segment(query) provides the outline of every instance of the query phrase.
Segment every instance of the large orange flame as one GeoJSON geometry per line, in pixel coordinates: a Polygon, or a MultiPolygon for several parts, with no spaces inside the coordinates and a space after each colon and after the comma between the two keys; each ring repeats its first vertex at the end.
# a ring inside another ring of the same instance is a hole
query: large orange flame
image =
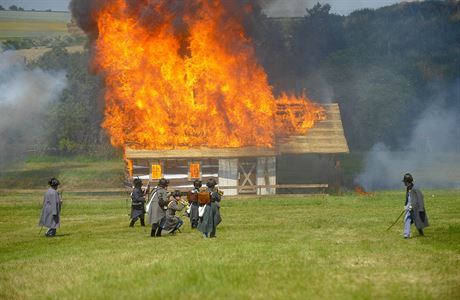
{"type": "MultiPolygon", "coordinates": [[[[178,16],[164,8],[167,1],[139,1],[139,5],[161,13],[162,17],[149,24],[140,21],[138,15],[122,0],[110,1],[97,15],[97,21],[99,34],[96,43],[95,64],[104,73],[106,86],[106,107],[103,125],[109,133],[114,146],[149,149],[175,149],[204,146],[220,148],[250,146],[274,147],[276,135],[304,134],[318,120],[324,119],[323,109],[304,97],[297,98],[284,95],[279,99],[275,99],[265,71],[257,62],[251,40],[246,34],[243,27],[234,14],[229,13],[222,1],[212,0],[188,0],[190,12],[193,3],[193,13],[187,13],[187,6],[181,13],[181,21],[186,30],[174,29],[178,16]]],[[[246,14],[251,10],[245,7],[246,14]]]]}

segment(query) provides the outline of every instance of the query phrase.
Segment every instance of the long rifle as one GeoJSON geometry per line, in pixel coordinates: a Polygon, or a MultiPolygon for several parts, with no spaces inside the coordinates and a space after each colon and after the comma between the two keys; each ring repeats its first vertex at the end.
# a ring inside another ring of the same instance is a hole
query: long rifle
{"type": "Polygon", "coordinates": [[[386,230],[387,231],[393,227],[399,220],[403,214],[406,210],[405,208],[400,214],[396,220],[395,219],[394,223],[389,226],[386,230]]]}

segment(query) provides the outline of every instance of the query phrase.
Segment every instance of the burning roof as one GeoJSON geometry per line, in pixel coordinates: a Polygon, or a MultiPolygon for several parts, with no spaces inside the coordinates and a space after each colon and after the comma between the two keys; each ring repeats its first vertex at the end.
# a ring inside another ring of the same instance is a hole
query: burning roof
{"type": "MultiPolygon", "coordinates": [[[[92,22],[97,28],[94,43],[94,66],[104,76],[106,88],[105,95],[106,105],[103,126],[108,131],[113,145],[120,147],[127,145],[131,148],[156,150],[193,148],[198,147],[221,148],[257,147],[274,148],[277,138],[284,136],[302,135],[318,121],[325,118],[324,109],[305,97],[294,97],[283,95],[278,99],[274,96],[265,71],[257,61],[252,41],[246,33],[241,20],[252,13],[252,1],[197,0],[145,1],[107,1],[84,2],[94,10],[90,12],[92,22]]],[[[77,4],[73,1],[74,15],[77,4]]],[[[89,27],[82,26],[89,32],[89,27]]]]}

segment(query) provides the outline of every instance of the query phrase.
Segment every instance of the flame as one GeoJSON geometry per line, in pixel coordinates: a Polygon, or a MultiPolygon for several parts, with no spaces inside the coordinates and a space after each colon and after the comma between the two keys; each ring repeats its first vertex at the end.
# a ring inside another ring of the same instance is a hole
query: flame
{"type": "MultiPolygon", "coordinates": [[[[106,103],[103,127],[109,132],[113,146],[123,147],[127,145],[136,149],[177,149],[203,146],[220,148],[249,146],[274,147],[277,135],[304,134],[316,121],[324,119],[324,110],[304,97],[294,97],[283,94],[278,100],[274,96],[265,71],[257,62],[251,39],[247,36],[239,19],[234,13],[230,13],[224,1],[208,0],[179,1],[184,7],[177,15],[170,8],[176,1],[139,1],[129,6],[122,0],[106,1],[105,7],[96,15],[99,34],[95,45],[96,53],[94,63],[104,75],[106,87],[105,97],[106,103]],[[146,22],[138,15],[141,9],[158,13],[162,17],[146,22]],[[181,29],[177,28],[178,19],[182,25],[181,29]]],[[[253,11],[250,6],[243,6],[240,14],[249,14],[253,11]]]]}
{"type": "Polygon", "coordinates": [[[130,178],[131,177],[133,176],[133,161],[125,158],[124,159],[126,162],[126,167],[130,178]]]}
{"type": "Polygon", "coordinates": [[[365,191],[364,187],[363,187],[360,185],[356,185],[355,188],[355,193],[361,196],[372,196],[375,194],[370,192],[365,191]]]}

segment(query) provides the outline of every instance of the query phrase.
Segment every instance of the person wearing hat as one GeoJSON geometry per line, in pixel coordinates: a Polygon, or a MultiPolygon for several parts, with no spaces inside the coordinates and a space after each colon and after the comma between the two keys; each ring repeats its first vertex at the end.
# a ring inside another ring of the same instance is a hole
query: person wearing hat
{"type": "Polygon", "coordinates": [[[157,237],[161,236],[162,227],[164,223],[165,219],[165,212],[169,201],[168,200],[167,188],[169,184],[168,180],[164,178],[161,178],[156,189],[153,193],[147,206],[148,220],[149,224],[152,226],[151,233],[151,237],[157,237]]]}
{"type": "Polygon", "coordinates": [[[188,203],[181,199],[181,192],[176,189],[172,195],[172,200],[168,204],[166,212],[165,223],[162,229],[162,234],[167,234],[169,233],[174,234],[176,230],[178,230],[182,226],[184,222],[178,217],[174,214],[178,211],[181,211],[188,203]]]}
{"type": "Polygon", "coordinates": [[[51,178],[47,184],[51,187],[45,192],[44,198],[43,205],[39,222],[39,226],[43,226],[49,228],[45,234],[46,237],[54,237],[56,234],[56,228],[60,228],[60,213],[61,209],[62,199],[57,190],[60,183],[56,178],[51,178]]]}
{"type": "Polygon", "coordinates": [[[190,209],[189,216],[192,230],[198,226],[199,216],[199,205],[197,199],[197,195],[200,191],[200,189],[202,186],[202,181],[197,179],[193,183],[194,188],[189,192],[194,195],[196,195],[190,201],[190,209]]]}
{"type": "Polygon", "coordinates": [[[424,201],[423,195],[421,191],[414,186],[414,179],[410,173],[406,173],[404,176],[402,181],[406,187],[406,198],[404,208],[406,212],[404,220],[404,229],[403,234],[405,239],[410,239],[410,234],[411,224],[414,223],[420,235],[424,237],[424,228],[429,226],[428,218],[425,210],[424,201]]]}
{"type": "Polygon", "coordinates": [[[204,206],[204,210],[199,222],[198,226],[198,230],[202,233],[204,238],[212,237],[211,238],[216,237],[216,230],[221,221],[220,208],[219,202],[221,201],[222,194],[216,187],[217,183],[214,178],[210,178],[206,184],[207,186],[207,190],[210,194],[211,201],[204,206]]]}
{"type": "Polygon", "coordinates": [[[131,219],[129,227],[134,227],[135,222],[140,219],[141,226],[145,226],[144,220],[145,210],[144,203],[145,205],[145,196],[148,192],[150,187],[149,184],[145,190],[146,191],[142,191],[142,186],[143,184],[141,179],[137,178],[133,180],[134,188],[131,194],[132,205],[131,206],[131,219]]]}

